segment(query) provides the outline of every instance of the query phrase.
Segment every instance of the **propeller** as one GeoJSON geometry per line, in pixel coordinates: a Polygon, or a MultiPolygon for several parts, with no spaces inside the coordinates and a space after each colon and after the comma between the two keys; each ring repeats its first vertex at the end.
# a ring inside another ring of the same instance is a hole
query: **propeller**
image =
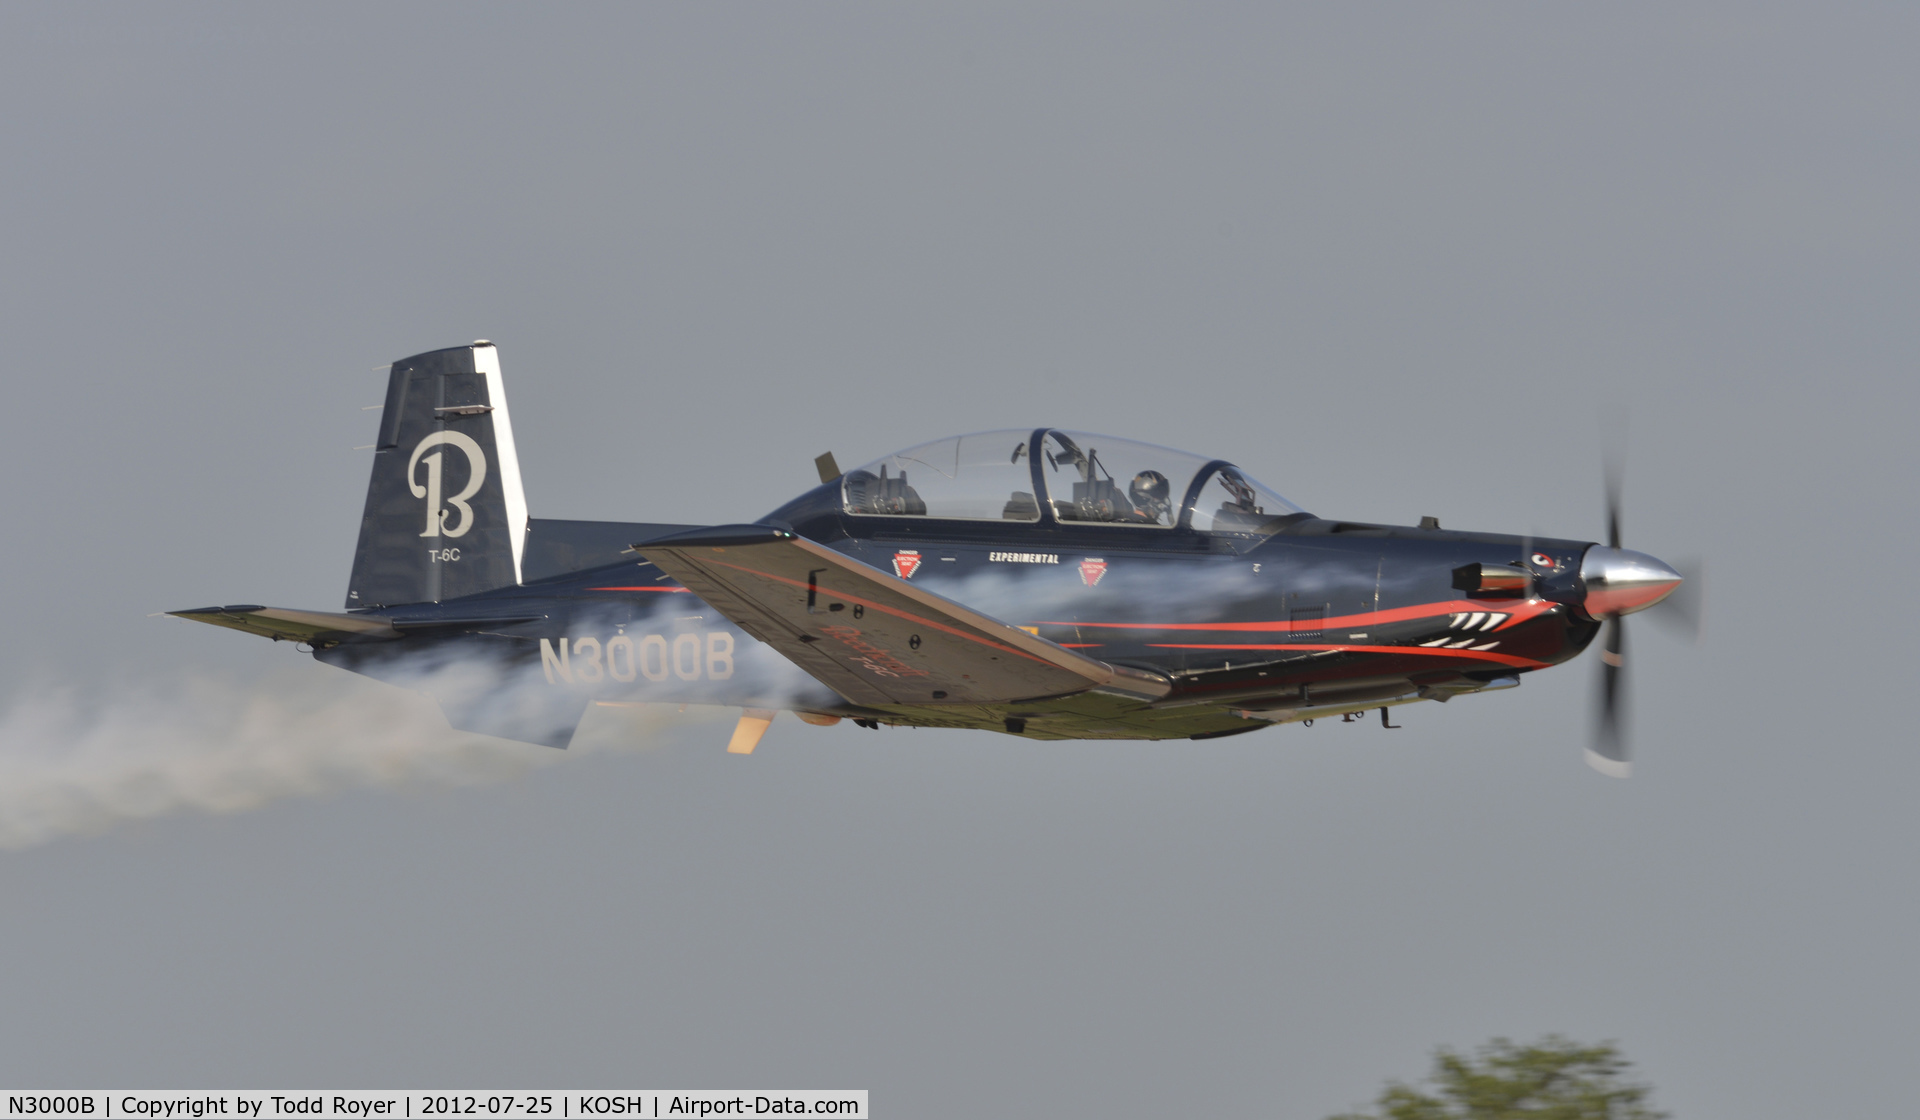
{"type": "MultiPolygon", "coordinates": [[[[1631,772],[1627,742],[1623,731],[1624,711],[1625,626],[1621,613],[1615,612],[1599,616],[1603,621],[1598,719],[1592,743],[1585,757],[1594,769],[1610,777],[1627,778],[1631,772]]],[[[1605,468],[1605,494],[1608,548],[1617,552],[1621,549],[1621,473],[1618,458],[1611,458],[1605,468]]]]}
{"type": "MultiPolygon", "coordinates": [[[[1595,770],[1612,777],[1627,778],[1631,772],[1627,732],[1626,643],[1625,615],[1659,605],[1667,607],[1657,617],[1698,640],[1703,615],[1700,585],[1696,582],[1684,599],[1678,594],[1689,582],[1676,568],[1645,554],[1624,550],[1621,541],[1621,473],[1616,459],[1609,462],[1605,474],[1607,545],[1591,547],[1582,562],[1581,574],[1587,588],[1584,606],[1589,614],[1603,623],[1597,721],[1592,742],[1586,752],[1586,759],[1595,770]]],[[[1687,568],[1697,576],[1703,568],[1696,562],[1687,568]]]]}
{"type": "Polygon", "coordinates": [[[1623,725],[1625,713],[1624,675],[1625,661],[1625,627],[1621,616],[1614,614],[1605,619],[1602,639],[1599,714],[1593,742],[1585,755],[1590,766],[1607,776],[1623,778],[1630,776],[1631,768],[1623,725]]]}

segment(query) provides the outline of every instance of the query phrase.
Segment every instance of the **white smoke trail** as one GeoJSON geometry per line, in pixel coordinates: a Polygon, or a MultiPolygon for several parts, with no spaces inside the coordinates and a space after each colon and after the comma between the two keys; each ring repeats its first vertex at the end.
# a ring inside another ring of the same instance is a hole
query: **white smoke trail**
{"type": "MultiPolygon", "coordinates": [[[[655,744],[669,724],[691,719],[733,717],[739,709],[691,707],[685,717],[671,704],[631,708],[590,707],[569,751],[452,731],[429,694],[483,708],[496,717],[542,712],[555,695],[539,670],[507,663],[442,660],[424,653],[387,675],[394,685],[319,665],[301,665],[253,682],[194,674],[135,686],[102,698],[66,691],[26,691],[0,715],[0,849],[28,847],[66,836],[103,831],[121,822],[185,812],[237,813],[280,799],[352,788],[501,781],[585,753],[655,744]]],[[[1045,573],[980,572],[959,581],[924,581],[944,594],[1016,622],[1073,617],[1092,588],[1071,568],[1045,573]]],[[[759,696],[758,705],[801,709],[818,703],[821,686],[772,651],[742,645],[735,674],[711,695],[759,696]]],[[[1156,611],[1213,606],[1251,577],[1229,565],[1209,584],[1167,589],[1155,574],[1118,565],[1101,583],[1102,594],[1129,593],[1135,579],[1156,611]]],[[[672,624],[658,613],[629,625],[668,631],[672,624]]]]}
{"type": "Polygon", "coordinates": [[[450,730],[433,701],[421,694],[315,665],[250,683],[199,674],[153,682],[99,701],[66,691],[21,696],[0,719],[0,848],[24,848],[66,836],[100,832],[126,821],[183,812],[238,813],[284,797],[311,796],[348,788],[410,784],[470,784],[504,780],[583,752],[646,744],[677,715],[674,707],[591,709],[573,749],[566,752],[450,730]]]}

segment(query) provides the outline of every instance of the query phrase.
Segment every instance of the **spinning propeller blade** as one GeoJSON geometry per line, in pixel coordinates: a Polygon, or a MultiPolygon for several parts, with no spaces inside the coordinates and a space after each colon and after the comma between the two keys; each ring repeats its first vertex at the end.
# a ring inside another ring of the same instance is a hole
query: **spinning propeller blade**
{"type": "Polygon", "coordinates": [[[1671,596],[1684,582],[1680,573],[1658,559],[1621,548],[1621,473],[1617,459],[1610,459],[1605,470],[1607,546],[1591,546],[1582,561],[1581,574],[1586,585],[1585,608],[1589,616],[1604,622],[1597,717],[1593,741],[1586,753],[1587,762],[1602,774],[1623,779],[1631,773],[1627,732],[1625,664],[1626,638],[1624,616],[1652,607],[1671,596]]]}
{"type": "MultiPolygon", "coordinates": [[[[1610,777],[1627,778],[1631,771],[1623,725],[1623,704],[1625,631],[1622,615],[1614,613],[1605,616],[1599,687],[1599,709],[1593,742],[1586,755],[1589,766],[1610,777]]],[[[1604,468],[1605,505],[1608,547],[1614,550],[1621,549],[1621,464],[1618,456],[1608,455],[1604,468]]]]}
{"type": "Polygon", "coordinates": [[[1621,548],[1620,512],[1621,504],[1621,481],[1622,471],[1618,457],[1610,456],[1604,470],[1604,479],[1608,545],[1614,549],[1621,548]]]}
{"type": "Polygon", "coordinates": [[[1624,728],[1624,622],[1618,614],[1606,620],[1603,638],[1598,717],[1593,744],[1587,749],[1586,760],[1594,769],[1610,777],[1626,778],[1631,771],[1624,728]]]}

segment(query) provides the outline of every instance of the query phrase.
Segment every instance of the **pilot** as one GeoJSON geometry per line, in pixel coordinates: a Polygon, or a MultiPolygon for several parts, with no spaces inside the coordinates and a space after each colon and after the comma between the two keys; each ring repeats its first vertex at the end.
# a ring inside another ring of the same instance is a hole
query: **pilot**
{"type": "Polygon", "coordinates": [[[1146,470],[1136,474],[1129,487],[1129,495],[1136,516],[1147,524],[1170,524],[1170,484],[1164,475],[1154,470],[1146,470]]]}

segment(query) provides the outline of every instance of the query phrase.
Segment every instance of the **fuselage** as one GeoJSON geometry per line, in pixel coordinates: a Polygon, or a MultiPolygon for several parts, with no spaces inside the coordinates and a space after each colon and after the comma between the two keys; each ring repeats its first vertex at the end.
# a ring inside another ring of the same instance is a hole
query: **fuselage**
{"type": "MultiPolygon", "coordinates": [[[[1061,519],[1049,502],[1035,520],[1019,523],[849,512],[838,482],[819,486],[761,519],[1100,661],[1161,673],[1178,682],[1175,694],[1133,717],[1054,706],[1055,716],[1014,717],[1023,732],[1044,737],[1187,737],[1225,734],[1278,722],[1510,686],[1523,674],[1573,658],[1592,640],[1599,624],[1580,610],[1580,561],[1591,542],[1338,522],[1295,513],[1254,532],[1200,531],[1186,524],[1156,529],[1061,519]],[[1524,574],[1512,589],[1465,589],[1460,572],[1483,568],[1524,574]]],[[[482,654],[506,665],[529,687],[611,703],[688,703],[772,708],[890,723],[1009,729],[1006,712],[859,708],[834,695],[633,553],[619,562],[455,600],[388,611],[410,635],[401,642],[316,650],[321,659],[394,680],[417,673],[438,649],[450,660],[482,654]]]]}

